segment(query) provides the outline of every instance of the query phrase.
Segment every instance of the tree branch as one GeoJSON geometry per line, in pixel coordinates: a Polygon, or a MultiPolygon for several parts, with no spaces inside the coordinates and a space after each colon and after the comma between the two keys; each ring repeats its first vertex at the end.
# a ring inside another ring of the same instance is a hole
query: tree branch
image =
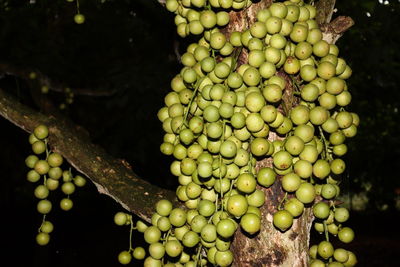
{"type": "Polygon", "coordinates": [[[48,125],[49,131],[49,144],[53,150],[60,153],[74,168],[88,177],[96,186],[98,191],[111,197],[126,209],[137,215],[147,221],[149,221],[154,211],[154,205],[158,200],[166,198],[178,205],[174,192],[153,185],[142,179],[135,174],[127,162],[123,160],[114,158],[109,155],[100,147],[91,143],[88,136],[82,128],[72,124],[58,117],[44,115],[19,102],[12,96],[0,88],[0,115],[19,127],[28,132],[32,132],[34,128],[40,124],[48,125]]]}
{"type": "Polygon", "coordinates": [[[333,14],[336,10],[335,5],[336,0],[321,0],[316,3],[317,15],[316,20],[319,25],[321,30],[323,33],[323,40],[327,41],[328,43],[335,44],[337,41],[344,33],[346,31],[355,24],[354,20],[350,17],[346,16],[340,16],[336,18],[332,21],[333,14]]]}
{"type": "Polygon", "coordinates": [[[321,30],[323,34],[323,39],[329,43],[333,44],[337,42],[337,41],[344,33],[346,31],[355,24],[355,23],[351,17],[345,16],[339,16],[328,24],[324,24],[320,25],[321,30]]]}
{"type": "MultiPolygon", "coordinates": [[[[27,81],[31,86],[35,85],[40,88],[42,86],[47,86],[49,90],[60,93],[64,93],[68,86],[59,82],[54,81],[44,74],[37,70],[28,70],[20,68],[17,68],[5,63],[0,63],[0,73],[4,73],[8,75],[16,76],[27,81]],[[31,73],[34,73],[36,77],[33,80],[30,76],[31,73]]],[[[101,89],[79,88],[70,88],[70,91],[75,95],[98,96],[109,96],[114,95],[117,91],[117,89],[110,90],[108,89],[101,89]]]]}
{"type": "Polygon", "coordinates": [[[329,23],[331,21],[333,14],[335,10],[335,6],[336,0],[321,0],[317,2],[315,6],[317,10],[317,13],[316,20],[320,25],[323,24],[329,23]]]}

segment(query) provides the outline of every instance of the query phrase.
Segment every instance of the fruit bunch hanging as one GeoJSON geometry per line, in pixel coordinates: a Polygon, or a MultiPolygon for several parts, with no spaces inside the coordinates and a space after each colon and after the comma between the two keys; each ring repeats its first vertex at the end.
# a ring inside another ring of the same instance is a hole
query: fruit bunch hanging
{"type": "Polygon", "coordinates": [[[134,227],[129,215],[120,212],[115,218],[117,225],[129,224],[143,233],[145,241],[149,244],[147,256],[143,248],[130,248],[120,254],[119,259],[122,264],[130,263],[132,255],[137,259],[144,259],[144,266],[204,266],[208,263],[219,266],[232,265],[233,257],[230,247],[235,231],[241,230],[255,236],[264,222],[260,210],[266,200],[262,187],[270,188],[278,179],[285,195],[273,218],[273,223],[277,230],[284,232],[290,229],[295,219],[302,215],[305,207],[311,207],[315,218],[314,229],[325,234],[325,240],[310,247],[310,266],[354,266],[357,262],[354,253],[339,247],[335,249],[328,238],[336,235],[341,242],[348,243],[354,239],[354,231],[345,225],[350,212],[335,202],[340,192],[341,175],[347,167],[341,157],[347,153],[346,139],[356,136],[359,117],[346,109],[352,99],[346,81],[353,72],[340,55],[338,47],[325,41],[316,21],[316,8],[299,0],[276,2],[269,7],[258,11],[255,22],[242,31],[221,31],[229,22],[229,12],[246,8],[253,4],[249,0],[166,0],[166,8],[176,14],[175,19],[178,34],[183,37],[191,34],[200,36],[199,42],[190,44],[180,59],[184,66],[171,82],[171,91],[165,97],[165,105],[157,112],[165,134],[160,149],[163,154],[175,157],[169,171],[180,181],[175,193],[185,207],[173,207],[169,201],[163,200],[157,203],[150,227],[140,222],[134,227]],[[270,167],[257,167],[256,162],[270,158],[270,167]]]}
{"type": "Polygon", "coordinates": [[[73,201],[69,198],[75,191],[77,187],[83,187],[86,183],[86,179],[79,175],[73,176],[71,170],[72,169],[62,170],[64,159],[58,152],[51,152],[48,146],[48,136],[49,132],[47,126],[43,125],[40,125],[35,128],[33,132],[29,137],[29,143],[31,144],[33,153],[26,158],[25,162],[26,166],[30,169],[27,174],[27,180],[32,183],[39,183],[34,190],[34,196],[39,200],[37,204],[37,211],[44,216],[36,237],[37,243],[42,246],[47,245],[50,240],[50,233],[53,231],[54,227],[53,223],[46,218],[53,208],[52,202],[49,198],[50,193],[60,188],[65,197],[58,203],[61,210],[68,211],[73,208],[73,201]]]}

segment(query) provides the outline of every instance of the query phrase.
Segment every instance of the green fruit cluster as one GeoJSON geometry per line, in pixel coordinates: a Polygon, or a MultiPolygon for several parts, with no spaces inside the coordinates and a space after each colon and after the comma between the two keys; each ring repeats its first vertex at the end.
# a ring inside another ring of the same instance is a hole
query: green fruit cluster
{"type": "Polygon", "coordinates": [[[64,100],[59,106],[60,109],[63,110],[65,109],[74,102],[74,94],[71,89],[72,88],[67,87],[63,89],[63,91],[65,98],[64,100]]]}
{"type": "Polygon", "coordinates": [[[323,40],[323,35],[315,19],[316,11],[315,7],[297,0],[274,3],[268,8],[258,11],[255,22],[247,29],[223,34],[218,27],[229,24],[229,17],[225,13],[238,7],[245,8],[250,1],[166,0],[166,8],[176,14],[175,20],[179,36],[185,37],[189,34],[202,35],[198,42],[190,44],[180,59],[184,66],[171,82],[171,91],[164,98],[165,105],[157,113],[165,134],[160,149],[163,154],[175,157],[169,169],[180,182],[175,195],[187,208],[174,208],[168,200],[158,201],[151,225],[144,232],[144,239],[149,245],[145,266],[203,266],[208,263],[219,266],[230,266],[233,260],[230,244],[238,228],[250,235],[256,235],[262,224],[260,208],[265,203],[265,194],[261,187],[271,187],[277,179],[286,194],[273,217],[273,225],[281,232],[289,230],[296,219],[303,214],[306,205],[312,206],[317,231],[324,232],[327,239],[310,250],[311,266],[325,265],[332,266],[354,266],[357,261],[353,253],[340,248],[334,249],[329,240],[329,235],[337,236],[344,243],[352,242],[355,233],[343,224],[348,218],[348,210],[335,206],[335,199],[340,193],[339,183],[346,166],[341,157],[347,153],[346,139],[355,136],[359,122],[357,114],[345,110],[352,98],[345,80],[351,76],[352,70],[340,56],[338,47],[323,40]],[[270,167],[255,168],[257,161],[270,158],[270,167]],[[248,63],[242,64],[245,54],[248,63]],[[291,104],[287,99],[295,99],[291,104]]]}
{"type": "Polygon", "coordinates": [[[144,248],[139,246],[134,248],[132,246],[132,234],[133,230],[137,230],[142,233],[148,228],[147,225],[140,221],[137,222],[135,227],[133,223],[132,217],[131,215],[123,212],[117,212],[114,216],[114,223],[119,226],[123,226],[128,225],[130,226],[130,248],[127,250],[121,251],[118,255],[118,260],[121,264],[125,265],[130,263],[132,261],[132,257],[137,260],[142,260],[145,258],[146,252],[144,248]]]}
{"type": "Polygon", "coordinates": [[[28,156],[25,160],[25,164],[30,169],[27,174],[27,180],[32,183],[42,182],[34,190],[34,195],[39,201],[37,204],[37,211],[41,214],[43,214],[43,220],[36,238],[37,243],[40,245],[46,245],[50,240],[50,234],[53,230],[53,224],[49,221],[46,220],[46,215],[50,213],[52,209],[52,202],[48,199],[50,192],[60,188],[62,192],[67,196],[60,201],[59,205],[62,210],[69,211],[73,206],[73,202],[70,198],[70,194],[74,193],[76,187],[83,187],[86,183],[86,179],[79,175],[73,177],[70,170],[62,170],[62,166],[64,161],[62,156],[56,152],[50,152],[47,144],[47,140],[49,132],[47,127],[44,125],[40,125],[35,128],[33,132],[29,137],[29,142],[32,147],[33,154],[28,156]]]}
{"type": "MultiPolygon", "coordinates": [[[[71,89],[72,88],[66,87],[62,89],[65,97],[65,100],[60,104],[59,105],[59,109],[62,110],[66,109],[66,108],[74,102],[74,94],[71,89]]],[[[44,84],[40,84],[41,92],[43,94],[48,94],[50,89],[48,85],[44,84]]],[[[30,79],[36,79],[36,73],[33,72],[29,74],[30,79]]]]}
{"type": "Polygon", "coordinates": [[[250,6],[253,2],[250,0],[166,0],[166,6],[167,10],[176,14],[174,20],[177,27],[178,36],[185,37],[191,34],[196,35],[200,35],[205,32],[215,29],[217,27],[221,27],[226,26],[229,22],[229,15],[227,11],[232,10],[240,10],[250,6]]]}

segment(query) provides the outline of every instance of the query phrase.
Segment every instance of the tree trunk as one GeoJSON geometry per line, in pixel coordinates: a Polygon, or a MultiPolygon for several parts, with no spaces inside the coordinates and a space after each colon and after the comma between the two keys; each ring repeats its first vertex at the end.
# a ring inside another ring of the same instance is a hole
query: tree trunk
{"type": "MultiPolygon", "coordinates": [[[[233,267],[257,267],[266,266],[270,267],[281,266],[286,266],[301,267],[308,266],[308,250],[310,238],[310,231],[314,217],[311,208],[311,204],[305,206],[304,212],[300,217],[295,219],[291,228],[285,232],[278,231],[273,225],[273,215],[277,210],[285,195],[281,187],[281,176],[277,176],[276,182],[269,189],[257,187],[265,192],[266,201],[263,207],[261,207],[262,219],[262,224],[260,232],[252,236],[240,230],[236,232],[231,248],[234,254],[234,260],[233,267]]],[[[330,23],[336,1],[330,0],[320,0],[317,4],[318,13],[317,22],[319,23],[324,34],[324,39],[331,43],[335,43],[346,30],[351,27],[354,23],[350,17],[339,17],[330,23]]],[[[271,0],[261,0],[261,1],[240,12],[230,11],[230,23],[223,31],[228,37],[232,31],[243,31],[247,29],[255,22],[257,11],[268,7],[275,1],[271,0]]],[[[298,100],[293,94],[294,90],[290,77],[282,71],[276,74],[286,79],[287,84],[285,89],[282,103],[279,108],[282,113],[286,115],[293,107],[297,105],[298,100]]],[[[272,158],[267,158],[257,163],[256,167],[257,171],[262,167],[272,167],[272,158]]],[[[239,58],[238,62],[242,64],[247,62],[247,52],[244,48],[239,58]]],[[[271,141],[281,138],[273,132],[270,132],[268,139],[271,141]]]]}
{"type": "Polygon", "coordinates": [[[283,233],[276,229],[272,223],[272,214],[277,211],[277,207],[283,195],[280,184],[276,182],[271,188],[262,190],[266,193],[266,203],[261,210],[263,223],[260,232],[254,236],[249,236],[241,231],[237,231],[232,246],[232,250],[234,254],[234,267],[254,267],[269,266],[267,267],[284,266],[303,267],[308,266],[308,256],[309,234],[312,223],[312,212],[310,208],[306,208],[300,218],[296,219],[290,229],[283,233]]]}
{"type": "MultiPolygon", "coordinates": [[[[266,198],[266,202],[261,209],[262,217],[262,224],[260,232],[252,237],[240,230],[236,232],[231,248],[234,254],[234,267],[289,266],[299,267],[308,266],[308,256],[309,234],[313,218],[310,208],[306,208],[304,212],[300,218],[294,220],[293,226],[287,231],[283,233],[276,229],[273,225],[272,221],[273,215],[277,210],[280,203],[284,197],[284,193],[281,188],[279,175],[274,185],[267,189],[258,187],[265,192],[266,198]]],[[[262,9],[266,8],[274,1],[268,0],[263,0],[240,12],[230,12],[231,22],[224,30],[224,33],[229,36],[232,31],[244,31],[255,22],[257,12],[262,9]]],[[[291,109],[296,104],[293,95],[293,89],[290,79],[286,79],[287,83],[284,94],[284,102],[279,109],[284,113],[291,109]]],[[[256,167],[257,171],[262,167],[272,166],[272,158],[268,158],[258,162],[256,167]]],[[[243,51],[239,61],[241,63],[247,62],[247,51],[243,51]]],[[[272,131],[267,139],[272,141],[280,138],[272,131]]],[[[282,71],[278,75],[288,78],[282,71]]]]}

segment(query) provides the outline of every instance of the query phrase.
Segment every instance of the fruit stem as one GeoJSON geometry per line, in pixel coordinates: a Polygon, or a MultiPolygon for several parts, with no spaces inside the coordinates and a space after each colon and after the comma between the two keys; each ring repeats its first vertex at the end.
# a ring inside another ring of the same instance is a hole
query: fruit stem
{"type": "Polygon", "coordinates": [[[325,237],[326,241],[330,242],[329,241],[329,233],[328,233],[326,220],[323,221],[323,222],[325,237]]]}
{"type": "MultiPolygon", "coordinates": [[[[253,157],[251,151],[249,154],[249,161],[248,165],[249,169],[249,173],[253,174],[254,176],[253,169],[252,159],[253,157]]],[[[254,138],[252,137],[250,141],[250,143],[252,142],[254,138]]]]}
{"type": "Polygon", "coordinates": [[[280,202],[278,206],[278,210],[281,210],[282,209],[282,205],[285,200],[287,200],[287,196],[288,194],[286,191],[285,194],[281,201],[280,202]]]}
{"type": "Polygon", "coordinates": [[[324,145],[324,159],[332,160],[332,158],[329,152],[329,146],[328,142],[325,137],[325,136],[321,127],[320,126],[318,127],[319,129],[322,141],[324,145]]]}
{"type": "Polygon", "coordinates": [[[48,147],[48,142],[47,137],[44,141],[46,149],[46,160],[47,160],[50,153],[48,147]]]}
{"type": "Polygon", "coordinates": [[[132,217],[130,217],[130,229],[129,244],[129,251],[133,251],[132,244],[132,236],[133,230],[134,230],[132,217]]]}
{"type": "MultiPolygon", "coordinates": [[[[219,175],[220,187],[220,191],[221,205],[221,209],[223,212],[224,208],[222,202],[223,196],[222,179],[222,156],[223,155],[219,154],[219,175]]],[[[225,129],[226,123],[224,119],[223,123],[222,128],[223,126],[223,130],[221,138],[221,146],[224,141],[225,137],[225,129]]]]}
{"type": "MultiPolygon", "coordinates": [[[[188,115],[190,112],[191,106],[195,98],[201,83],[204,79],[204,78],[201,79],[196,82],[196,83],[193,94],[188,104],[187,110],[186,111],[184,115],[184,118],[181,124],[178,129],[178,135],[183,125],[186,123],[188,115]]],[[[176,142],[178,139],[177,137],[177,139],[176,142]]]]}
{"type": "Polygon", "coordinates": [[[166,243],[168,239],[170,234],[171,234],[171,232],[172,226],[168,231],[167,233],[164,233],[163,240],[163,245],[165,245],[165,243],[166,243]]]}
{"type": "Polygon", "coordinates": [[[76,0],[77,14],[80,14],[80,9],[79,0],[76,0]]]}
{"type": "Polygon", "coordinates": [[[198,250],[195,261],[195,266],[199,265],[198,264],[199,259],[201,255],[201,252],[203,245],[199,244],[201,245],[198,247],[198,250]]]}
{"type": "Polygon", "coordinates": [[[39,234],[41,231],[41,230],[46,218],[46,214],[44,214],[42,220],[42,222],[38,230],[39,234]]]}

